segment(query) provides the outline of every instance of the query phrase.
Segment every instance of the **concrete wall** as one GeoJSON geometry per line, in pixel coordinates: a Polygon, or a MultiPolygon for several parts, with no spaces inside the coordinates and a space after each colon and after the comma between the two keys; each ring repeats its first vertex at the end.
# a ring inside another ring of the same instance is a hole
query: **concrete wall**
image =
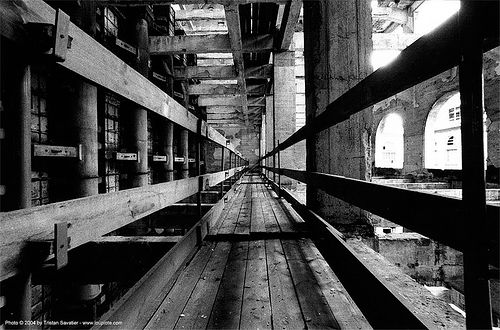
{"type": "Polygon", "coordinates": [[[386,258],[400,268],[404,272],[422,284],[434,286],[438,286],[455,282],[461,281],[463,277],[463,256],[461,252],[455,250],[431,240],[417,233],[404,233],[402,234],[386,234],[377,238],[378,247],[377,251],[386,258]]]}
{"type": "MultiPolygon", "coordinates": [[[[424,167],[424,135],[427,118],[434,104],[442,97],[450,93],[458,91],[459,87],[458,68],[453,68],[381,102],[376,104],[373,108],[373,119],[372,134],[375,137],[379,123],[388,113],[397,113],[403,118],[404,132],[404,162],[402,172],[403,176],[408,174],[425,176],[429,173],[424,167]]],[[[500,92],[500,58],[498,54],[498,48],[485,54],[484,59],[485,101],[485,108],[487,116],[487,139],[488,157],[487,164],[500,168],[500,92]]],[[[372,139],[372,150],[375,150],[375,138],[372,139]]]]}
{"type": "Polygon", "coordinates": [[[252,126],[247,128],[241,127],[234,127],[226,128],[214,126],[218,131],[231,141],[231,143],[235,146],[236,150],[240,152],[243,158],[248,160],[250,165],[255,164],[259,157],[260,141],[260,126],[252,126]]]}

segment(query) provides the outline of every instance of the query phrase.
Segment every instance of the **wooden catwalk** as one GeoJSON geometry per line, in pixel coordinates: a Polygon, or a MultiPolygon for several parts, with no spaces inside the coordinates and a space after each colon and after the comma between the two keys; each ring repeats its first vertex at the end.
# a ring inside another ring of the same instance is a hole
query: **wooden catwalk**
{"type": "Polygon", "coordinates": [[[370,326],[308,236],[308,231],[302,231],[304,223],[286,202],[277,198],[276,194],[268,188],[258,176],[245,176],[232,198],[226,205],[219,221],[189,264],[180,274],[146,326],[149,329],[165,329],[174,328],[197,329],[211,328],[224,329],[258,329],[267,328],[282,329],[325,328],[366,329],[370,326]]]}

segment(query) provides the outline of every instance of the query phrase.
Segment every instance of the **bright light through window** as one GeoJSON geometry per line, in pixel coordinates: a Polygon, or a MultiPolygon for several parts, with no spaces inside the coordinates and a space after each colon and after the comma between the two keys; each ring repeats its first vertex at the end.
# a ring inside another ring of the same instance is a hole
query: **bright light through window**
{"type": "Polygon", "coordinates": [[[390,63],[400,54],[400,50],[375,50],[372,54],[371,59],[371,63],[374,70],[378,70],[377,69],[390,63]]]}
{"type": "Polygon", "coordinates": [[[435,0],[429,1],[429,0],[423,2],[417,9],[415,12],[415,34],[423,35],[432,31],[443,23],[460,9],[460,1],[454,0],[435,0]]]}

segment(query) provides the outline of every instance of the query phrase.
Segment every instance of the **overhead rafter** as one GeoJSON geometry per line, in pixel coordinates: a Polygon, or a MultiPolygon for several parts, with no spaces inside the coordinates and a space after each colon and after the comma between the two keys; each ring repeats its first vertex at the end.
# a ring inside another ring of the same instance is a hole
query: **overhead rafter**
{"type": "Polygon", "coordinates": [[[289,49],[293,39],[293,35],[295,31],[295,27],[297,23],[299,18],[302,5],[302,0],[291,0],[286,3],[285,8],[283,14],[281,26],[277,34],[276,41],[276,49],[285,51],[289,49]]]}
{"type": "Polygon", "coordinates": [[[180,4],[184,5],[193,4],[212,4],[233,5],[255,3],[286,3],[288,0],[98,0],[99,3],[110,5],[119,6],[133,6],[156,5],[161,5],[180,4]]]}
{"type": "Polygon", "coordinates": [[[224,7],[225,11],[229,37],[232,51],[233,53],[233,61],[238,74],[238,83],[242,95],[241,100],[242,111],[245,116],[245,122],[248,123],[248,107],[246,93],[245,67],[244,66],[243,51],[242,53],[243,46],[241,32],[241,28],[239,10],[238,4],[233,4],[224,7]]]}
{"type": "Polygon", "coordinates": [[[269,35],[263,35],[254,37],[250,37],[239,41],[239,45],[234,45],[231,41],[231,35],[235,32],[230,30],[229,34],[188,35],[176,36],[154,36],[150,37],[150,44],[149,49],[150,55],[163,55],[183,53],[230,53],[235,51],[236,47],[239,52],[250,52],[254,53],[261,52],[268,52],[273,50],[273,36],[269,35]]]}
{"type": "Polygon", "coordinates": [[[225,20],[225,14],[223,8],[214,8],[210,10],[202,9],[180,10],[176,11],[175,16],[175,21],[187,21],[210,20],[225,20]]]}

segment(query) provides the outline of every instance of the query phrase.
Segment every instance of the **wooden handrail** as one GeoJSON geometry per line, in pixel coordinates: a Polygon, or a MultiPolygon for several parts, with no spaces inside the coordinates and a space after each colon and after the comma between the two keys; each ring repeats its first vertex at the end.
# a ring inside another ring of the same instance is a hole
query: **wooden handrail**
{"type": "Polygon", "coordinates": [[[192,195],[197,193],[202,179],[202,187],[212,187],[241,171],[244,167],[238,167],[223,171],[199,176],[120,191],[112,193],[102,194],[9,212],[0,213],[0,230],[2,237],[0,244],[0,281],[13,276],[18,271],[19,267],[26,267],[22,263],[25,250],[31,241],[51,240],[54,236],[54,223],[65,222],[69,223],[68,235],[71,239],[70,250],[90,241],[94,240],[110,232],[147,216],[192,195]]]}
{"type": "MultiPolygon", "coordinates": [[[[467,237],[467,233],[463,231],[463,225],[470,221],[473,227],[475,219],[466,219],[464,215],[463,203],[460,199],[411,190],[388,186],[336,175],[287,169],[279,169],[271,167],[264,167],[268,170],[280,174],[321,189],[330,195],[380,216],[460,251],[463,251],[467,237]]],[[[488,231],[490,235],[489,239],[490,253],[490,264],[497,266],[499,262],[500,206],[487,205],[487,215],[488,231]]]]}

